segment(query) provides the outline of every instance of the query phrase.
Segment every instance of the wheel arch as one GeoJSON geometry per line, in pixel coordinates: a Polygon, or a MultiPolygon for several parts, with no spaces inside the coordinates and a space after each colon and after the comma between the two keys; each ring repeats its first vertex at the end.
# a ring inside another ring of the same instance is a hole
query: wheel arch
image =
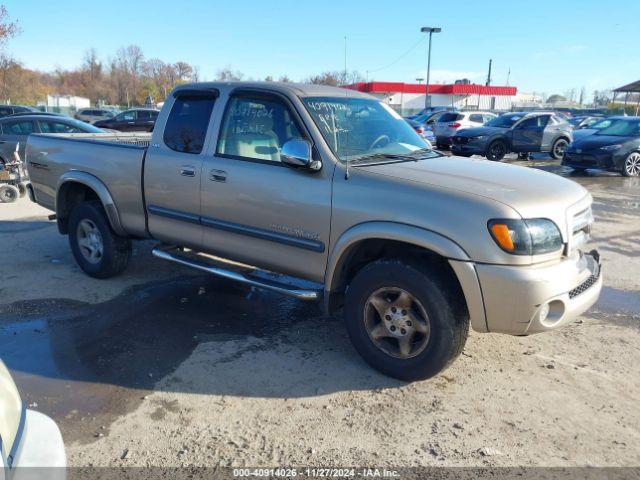
{"type": "Polygon", "coordinates": [[[120,220],[120,216],[114,201],[109,191],[102,181],[92,174],[85,172],[72,171],[64,174],[60,177],[56,191],[56,199],[55,208],[59,231],[64,234],[68,233],[68,221],[69,215],[73,206],[80,202],[88,200],[93,200],[100,201],[106,213],[109,222],[115,233],[122,236],[126,236],[120,220]]]}
{"type": "Polygon", "coordinates": [[[353,227],[343,233],[333,247],[329,256],[325,278],[324,307],[327,314],[332,313],[342,305],[345,291],[350,281],[360,268],[370,262],[385,257],[418,259],[431,268],[437,268],[444,274],[443,279],[462,295],[467,312],[470,316],[475,330],[486,331],[486,322],[483,303],[475,268],[470,258],[463,248],[449,238],[436,232],[409,225],[391,222],[367,222],[353,227]]]}

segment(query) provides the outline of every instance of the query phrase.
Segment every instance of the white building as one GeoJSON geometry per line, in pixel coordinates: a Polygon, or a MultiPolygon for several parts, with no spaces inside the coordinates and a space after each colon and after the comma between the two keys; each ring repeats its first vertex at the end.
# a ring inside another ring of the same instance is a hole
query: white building
{"type": "Polygon", "coordinates": [[[40,101],[39,105],[54,108],[73,109],[90,108],[90,100],[87,98],[69,95],[62,95],[54,94],[52,95],[47,95],[46,104],[40,101]]]}
{"type": "MultiPolygon", "coordinates": [[[[510,110],[517,93],[516,87],[506,86],[488,86],[466,83],[457,83],[455,84],[435,84],[429,86],[429,94],[431,98],[431,106],[449,106],[461,109],[486,110],[510,110]]],[[[350,88],[373,95],[388,103],[392,107],[403,115],[407,115],[422,110],[425,106],[426,84],[410,84],[399,82],[361,82],[348,86],[350,88]]]]}

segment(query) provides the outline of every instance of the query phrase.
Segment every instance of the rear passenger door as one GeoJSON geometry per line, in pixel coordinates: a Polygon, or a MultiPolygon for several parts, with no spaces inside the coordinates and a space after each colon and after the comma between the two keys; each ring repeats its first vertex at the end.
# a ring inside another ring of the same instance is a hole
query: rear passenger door
{"type": "Polygon", "coordinates": [[[152,131],[157,117],[157,113],[152,111],[146,110],[138,110],[137,113],[137,119],[135,125],[135,130],[138,131],[150,132],[152,131]]]}
{"type": "Polygon", "coordinates": [[[200,189],[203,161],[206,150],[206,134],[214,105],[218,96],[217,91],[211,90],[180,90],[175,93],[169,114],[165,122],[162,135],[155,135],[146,156],[144,171],[144,188],[148,220],[148,227],[152,236],[164,242],[197,249],[202,248],[202,238],[200,189]]]}
{"type": "Polygon", "coordinates": [[[281,162],[280,154],[283,144],[294,138],[311,139],[292,102],[286,97],[272,92],[244,90],[232,94],[225,108],[214,154],[204,159],[202,182],[202,220],[204,227],[203,248],[216,254],[263,268],[321,282],[325,271],[329,238],[333,165],[326,162],[320,171],[314,172],[301,168],[291,168],[281,162]]]}

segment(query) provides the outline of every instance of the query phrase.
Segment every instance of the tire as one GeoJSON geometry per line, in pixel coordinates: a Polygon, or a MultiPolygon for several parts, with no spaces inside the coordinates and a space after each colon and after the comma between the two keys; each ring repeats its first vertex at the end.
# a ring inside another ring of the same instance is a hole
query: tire
{"type": "Polygon", "coordinates": [[[17,187],[13,185],[5,184],[0,186],[0,202],[5,203],[12,203],[16,201],[20,197],[20,193],[17,187]]]}
{"type": "Polygon", "coordinates": [[[627,177],[636,177],[640,176],[640,152],[635,151],[629,154],[626,158],[622,166],[622,174],[627,177]]]}
{"type": "Polygon", "coordinates": [[[520,152],[522,153],[518,153],[517,159],[520,160],[528,160],[529,158],[529,153],[527,152],[520,152]]]}
{"type": "Polygon", "coordinates": [[[443,285],[438,274],[410,265],[398,260],[383,259],[369,264],[357,273],[347,290],[345,306],[345,322],[351,342],[366,362],[382,373],[401,380],[412,381],[430,378],[442,371],[462,352],[469,330],[469,316],[454,313],[461,310],[456,307],[455,300],[449,297],[450,293],[443,285]],[[416,328],[410,338],[410,352],[403,354],[399,337],[393,337],[392,330],[397,319],[401,322],[395,327],[395,335],[400,335],[401,326],[416,328]],[[379,292],[386,293],[386,289],[399,292],[397,298],[387,297],[391,303],[383,303],[381,307],[374,307],[374,297],[378,306],[380,301],[379,292]],[[422,323],[422,330],[427,325],[427,333],[419,333],[416,317],[424,317],[426,313],[426,321],[422,323]],[[409,308],[405,302],[400,302],[403,292],[414,300],[409,308]],[[378,313],[380,308],[386,309],[388,322],[378,313]],[[403,318],[413,319],[415,325],[401,324],[403,318]],[[376,340],[374,338],[382,329],[385,333],[376,340]],[[378,323],[373,327],[369,322],[372,317],[378,323]],[[394,302],[404,306],[394,310],[394,302]],[[405,316],[405,307],[411,311],[405,316]]]}
{"type": "Polygon", "coordinates": [[[565,138],[562,137],[557,139],[553,144],[550,153],[551,158],[558,160],[562,159],[567,148],[570,142],[565,138]]]}
{"type": "Polygon", "coordinates": [[[22,198],[26,196],[27,192],[27,188],[25,184],[23,183],[19,183],[17,186],[17,187],[19,191],[19,197],[22,198]]]}
{"type": "Polygon", "coordinates": [[[118,235],[112,230],[102,205],[97,202],[86,202],[75,205],[72,210],[69,219],[69,243],[75,259],[82,270],[88,275],[95,278],[104,279],[115,276],[124,271],[130,259],[132,248],[130,239],[118,235]]]}
{"type": "Polygon", "coordinates": [[[436,149],[441,150],[445,150],[448,148],[443,144],[437,143],[436,145],[436,149]]]}
{"type": "Polygon", "coordinates": [[[508,151],[507,144],[502,140],[494,140],[488,147],[485,155],[487,159],[494,161],[501,161],[506,155],[508,151]]]}

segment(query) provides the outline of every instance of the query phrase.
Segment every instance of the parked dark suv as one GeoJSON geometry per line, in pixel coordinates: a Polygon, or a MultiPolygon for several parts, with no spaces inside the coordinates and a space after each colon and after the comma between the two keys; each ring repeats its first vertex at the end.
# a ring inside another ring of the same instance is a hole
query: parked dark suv
{"type": "Polygon", "coordinates": [[[0,105],[0,118],[18,113],[40,113],[40,111],[34,107],[14,105],[0,105]]]}
{"type": "Polygon", "coordinates": [[[553,112],[517,112],[504,114],[491,120],[481,127],[460,130],[453,138],[451,148],[454,154],[467,157],[474,154],[486,156],[489,160],[500,161],[510,152],[524,153],[541,152],[548,152],[551,157],[558,160],[562,158],[564,153],[572,139],[572,126],[564,119],[553,112]]]}
{"type": "Polygon", "coordinates": [[[94,123],[94,127],[112,129],[125,132],[152,132],[159,112],[159,110],[139,108],[127,110],[119,114],[112,118],[98,121],[94,123]]]}

